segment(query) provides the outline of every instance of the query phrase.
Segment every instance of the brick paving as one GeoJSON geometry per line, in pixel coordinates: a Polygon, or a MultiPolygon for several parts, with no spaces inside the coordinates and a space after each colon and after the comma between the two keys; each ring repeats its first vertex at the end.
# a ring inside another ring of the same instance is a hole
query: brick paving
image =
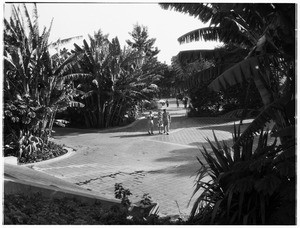
{"type": "Polygon", "coordinates": [[[233,121],[216,118],[186,118],[184,109],[175,107],[175,102],[170,101],[170,112],[172,116],[171,130],[170,135],[161,135],[157,134],[150,136],[146,134],[146,119],[141,119],[130,127],[103,131],[70,129],[58,129],[53,140],[74,149],[75,153],[69,157],[51,162],[32,165],[34,169],[44,172],[80,186],[109,199],[114,199],[114,183],[121,183],[132,192],[131,202],[139,201],[144,193],[149,193],[153,200],[160,204],[160,215],[175,215],[188,216],[194,199],[189,207],[187,206],[194,190],[195,174],[199,167],[196,155],[202,160],[199,148],[203,145],[209,148],[205,138],[213,139],[212,129],[214,130],[219,140],[229,141],[232,137],[233,121]]]}

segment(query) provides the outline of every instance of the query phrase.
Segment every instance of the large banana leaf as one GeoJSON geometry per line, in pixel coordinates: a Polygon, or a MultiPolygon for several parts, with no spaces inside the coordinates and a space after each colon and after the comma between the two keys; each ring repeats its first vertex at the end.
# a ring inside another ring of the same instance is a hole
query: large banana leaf
{"type": "Polygon", "coordinates": [[[212,17],[214,14],[214,9],[212,6],[212,4],[206,3],[160,3],[160,6],[164,9],[173,9],[176,11],[187,13],[192,16],[197,17],[202,21],[205,23],[209,21],[212,17]]]}
{"type": "Polygon", "coordinates": [[[209,88],[215,91],[218,91],[222,89],[226,89],[227,87],[232,86],[236,84],[244,82],[246,80],[250,80],[248,79],[253,78],[256,76],[260,78],[264,78],[266,76],[260,73],[261,71],[260,67],[262,66],[262,61],[264,61],[264,58],[268,58],[268,56],[264,55],[266,56],[261,56],[251,57],[240,62],[227,70],[223,73],[217,78],[209,85],[209,88]]]}
{"type": "Polygon", "coordinates": [[[237,46],[246,47],[250,47],[253,45],[253,41],[252,41],[247,33],[240,29],[236,23],[232,21],[228,21],[226,27],[209,27],[197,29],[187,33],[179,37],[178,40],[180,44],[187,43],[195,41],[203,40],[206,41],[220,41],[226,43],[233,43],[237,46]]]}
{"type": "Polygon", "coordinates": [[[214,67],[211,67],[207,69],[200,71],[194,74],[190,77],[188,78],[187,85],[191,88],[195,87],[199,87],[200,84],[206,84],[210,82],[221,74],[233,64],[224,64],[222,65],[218,65],[214,67]]]}

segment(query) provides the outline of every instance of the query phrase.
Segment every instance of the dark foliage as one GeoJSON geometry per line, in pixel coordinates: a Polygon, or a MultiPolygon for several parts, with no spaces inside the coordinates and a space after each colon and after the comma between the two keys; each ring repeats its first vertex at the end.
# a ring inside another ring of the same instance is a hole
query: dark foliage
{"type": "Polygon", "coordinates": [[[198,172],[198,179],[194,193],[201,191],[200,195],[197,199],[192,210],[190,219],[190,223],[201,224],[228,225],[230,224],[239,225],[294,225],[296,216],[295,211],[296,207],[295,200],[296,193],[295,186],[295,145],[292,138],[289,144],[282,145],[275,139],[270,141],[268,132],[260,131],[260,136],[256,139],[252,137],[240,142],[240,130],[235,130],[233,139],[234,145],[231,149],[227,144],[219,142],[215,135],[215,144],[208,140],[211,146],[212,152],[204,148],[201,152],[205,160],[205,163],[198,158],[201,167],[198,172]]]}
{"type": "Polygon", "coordinates": [[[14,195],[4,195],[4,208],[3,213],[4,221],[4,225],[179,225],[185,223],[181,221],[172,222],[168,217],[164,218],[160,218],[157,216],[150,216],[146,219],[135,217],[128,219],[128,211],[124,207],[114,206],[109,209],[103,209],[100,202],[95,202],[94,204],[90,205],[83,203],[75,199],[70,198],[54,199],[44,197],[39,194],[32,195],[34,196],[14,195]]]}
{"type": "Polygon", "coordinates": [[[29,154],[30,153],[25,154],[19,158],[19,162],[22,163],[32,163],[41,161],[45,160],[49,160],[49,159],[61,156],[67,153],[67,150],[62,147],[64,146],[53,143],[55,142],[48,141],[48,143],[43,145],[43,147],[38,150],[34,151],[33,152],[29,154]]]}

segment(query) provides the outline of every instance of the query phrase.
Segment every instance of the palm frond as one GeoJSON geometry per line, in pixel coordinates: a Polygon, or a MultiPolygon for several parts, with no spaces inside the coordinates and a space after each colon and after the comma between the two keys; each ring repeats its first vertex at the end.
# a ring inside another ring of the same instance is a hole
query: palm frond
{"type": "Polygon", "coordinates": [[[67,58],[64,62],[57,67],[57,69],[55,69],[53,73],[54,75],[58,75],[63,69],[65,66],[66,68],[66,65],[73,63],[74,63],[75,59],[76,61],[79,54],[77,53],[73,53],[72,55],[67,58]]]}
{"type": "Polygon", "coordinates": [[[86,41],[85,38],[83,41],[84,45],[84,49],[87,56],[90,62],[93,66],[95,65],[95,61],[92,55],[92,53],[89,46],[86,41]]]}
{"type": "Polygon", "coordinates": [[[18,38],[22,39],[26,37],[24,29],[24,24],[23,17],[19,17],[19,15],[22,15],[20,11],[20,8],[18,7],[16,8],[14,4],[12,7],[13,14],[12,12],[12,17],[13,19],[11,20],[15,22],[15,27],[17,35],[18,33],[18,38]]]}
{"type": "Polygon", "coordinates": [[[23,5],[25,15],[27,22],[26,20],[28,28],[30,29],[30,33],[33,34],[34,34],[34,30],[33,25],[31,21],[31,18],[30,17],[26,6],[24,2],[23,5]]]}
{"type": "Polygon", "coordinates": [[[36,3],[34,3],[33,12],[33,33],[35,37],[36,40],[40,39],[39,38],[39,27],[38,18],[39,20],[38,15],[37,7],[36,3]]]}
{"type": "Polygon", "coordinates": [[[52,30],[53,20],[54,20],[53,17],[50,23],[50,25],[47,31],[46,27],[45,26],[42,34],[43,40],[43,44],[41,45],[46,46],[48,45],[48,40],[50,36],[51,28],[52,30]]]}
{"type": "Polygon", "coordinates": [[[9,34],[7,33],[12,33],[11,37],[13,37],[16,41],[18,38],[18,36],[15,30],[11,24],[4,18],[4,24],[6,32],[5,33],[4,38],[6,34],[7,35],[9,34]]]}

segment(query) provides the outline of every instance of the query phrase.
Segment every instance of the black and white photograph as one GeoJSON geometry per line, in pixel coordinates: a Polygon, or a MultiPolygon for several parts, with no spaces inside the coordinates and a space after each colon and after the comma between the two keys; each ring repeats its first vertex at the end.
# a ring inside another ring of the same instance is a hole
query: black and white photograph
{"type": "Polygon", "coordinates": [[[2,163],[2,225],[135,225],[216,226],[235,225],[244,226],[297,225],[296,124],[297,59],[298,6],[297,2],[220,2],[175,1],[171,2],[139,1],[15,1],[3,1],[2,44],[2,163]]]}

